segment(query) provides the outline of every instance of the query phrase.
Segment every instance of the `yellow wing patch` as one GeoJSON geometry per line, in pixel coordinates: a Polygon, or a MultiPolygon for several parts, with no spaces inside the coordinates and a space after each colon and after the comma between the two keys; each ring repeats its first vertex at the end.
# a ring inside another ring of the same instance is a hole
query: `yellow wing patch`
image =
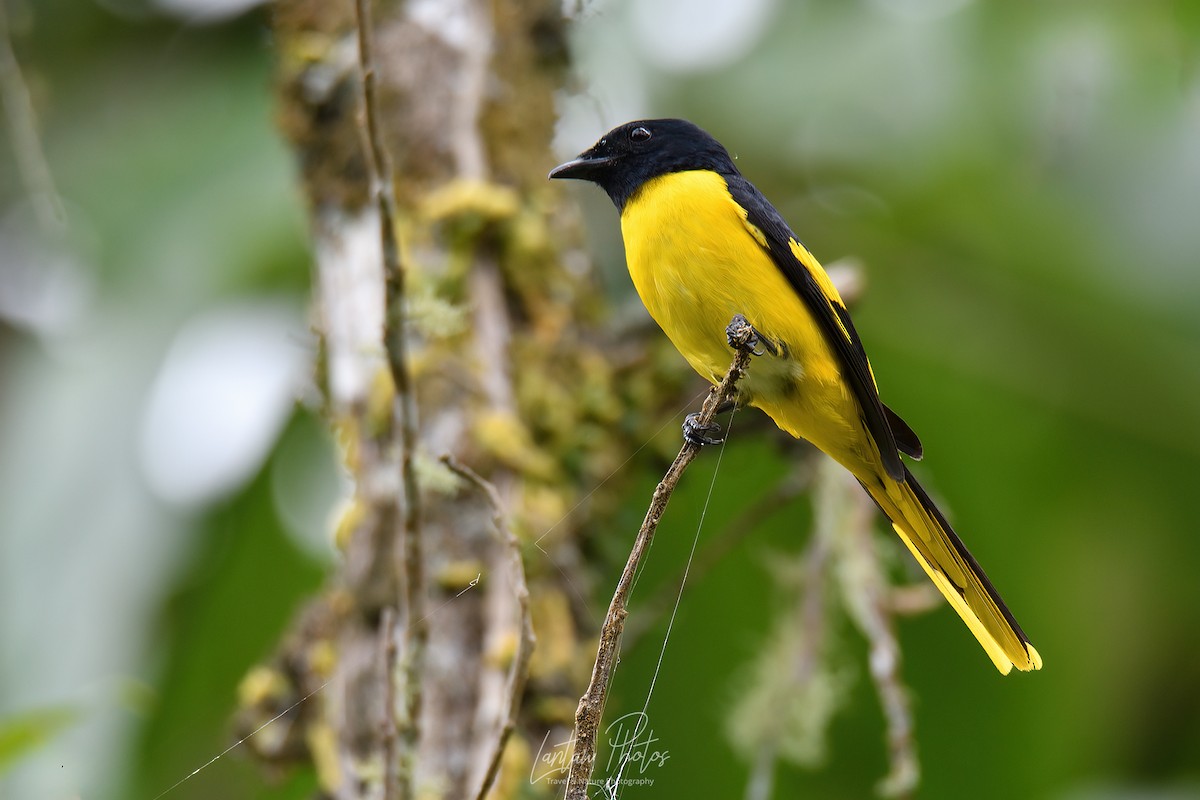
{"type": "Polygon", "coordinates": [[[743,224],[759,244],[759,245],[765,249],[769,248],[767,237],[761,229],[748,220],[748,210],[739,205],[730,196],[730,201],[737,210],[743,224]]]}
{"type": "Polygon", "coordinates": [[[824,295],[833,303],[844,309],[845,305],[837,289],[820,263],[802,244],[795,239],[791,239],[789,243],[792,253],[806,268],[813,276],[824,295]]]}
{"type": "MultiPolygon", "coordinates": [[[[797,240],[791,239],[789,243],[792,253],[814,278],[823,295],[827,298],[830,304],[845,310],[845,304],[832,280],[814,256],[797,240]]],[[[850,333],[846,328],[840,316],[835,313],[834,317],[843,335],[848,340],[852,340],[850,333]]],[[[863,355],[873,385],[877,386],[873,370],[868,359],[863,355]]]]}
{"type": "MultiPolygon", "coordinates": [[[[840,293],[820,263],[805,246],[792,237],[789,242],[791,253],[813,278],[822,294],[830,305],[845,311],[846,307],[840,293]]],[[[761,229],[749,221],[747,209],[732,201],[744,226],[762,248],[769,249],[768,239],[761,229]]],[[[848,341],[854,340],[840,315],[835,312],[833,316],[843,337],[848,341]]],[[[864,354],[867,370],[873,386],[878,386],[869,361],[864,354]]]]}
{"type": "MultiPolygon", "coordinates": [[[[792,253],[814,279],[826,299],[832,305],[845,310],[845,305],[837,289],[820,263],[802,244],[794,239],[790,239],[789,244],[792,253]]],[[[839,316],[835,313],[834,317],[845,338],[850,341],[852,337],[839,316]]]]}

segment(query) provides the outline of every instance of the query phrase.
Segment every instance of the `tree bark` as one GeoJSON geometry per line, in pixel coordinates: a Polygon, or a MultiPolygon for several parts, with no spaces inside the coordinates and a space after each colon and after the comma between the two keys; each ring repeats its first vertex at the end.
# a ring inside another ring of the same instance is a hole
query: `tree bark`
{"type": "MultiPolygon", "coordinates": [[[[595,319],[596,290],[587,267],[571,276],[560,268],[564,241],[578,241],[577,223],[557,210],[545,179],[555,118],[553,101],[567,62],[561,3],[543,0],[450,0],[440,3],[382,4],[374,10],[373,38],[379,133],[394,165],[395,225],[405,293],[389,305],[381,244],[381,217],[369,184],[354,11],[352,3],[282,0],[275,8],[274,29],[279,51],[279,124],[295,150],[310,213],[314,255],[314,325],[322,340],[318,377],[328,415],[355,490],[336,526],[342,561],[327,590],[303,611],[268,670],[285,679],[291,692],[253,697],[240,712],[243,728],[307,693],[286,736],[257,736],[250,742],[261,757],[278,764],[311,762],[318,771],[323,792],[337,798],[412,796],[472,797],[479,793],[512,704],[510,670],[520,636],[521,604],[508,549],[495,537],[492,503],[438,460],[444,455],[484,473],[525,541],[546,521],[539,505],[568,509],[579,477],[559,472],[560,447],[587,449],[569,431],[605,422],[594,411],[569,401],[555,426],[522,421],[547,391],[569,398],[582,366],[597,364],[586,321],[595,319]],[[407,400],[415,406],[417,438],[414,450],[428,591],[421,617],[408,612],[402,521],[410,509],[401,485],[400,409],[407,400]],[[395,370],[389,371],[389,315],[397,315],[411,371],[413,397],[398,396],[395,370]],[[414,655],[405,626],[428,625],[428,644],[408,682],[397,664],[414,655]],[[407,719],[403,699],[418,690],[420,717],[407,719]]],[[[533,607],[562,634],[551,653],[536,660],[531,690],[543,696],[523,728],[566,737],[573,698],[577,615],[570,598],[588,583],[577,569],[569,523],[542,544],[564,568],[533,575],[533,607]]],[[[529,734],[508,746],[498,781],[510,783],[530,768],[529,734]]],[[[600,414],[610,412],[614,399],[601,399],[600,414]]]]}

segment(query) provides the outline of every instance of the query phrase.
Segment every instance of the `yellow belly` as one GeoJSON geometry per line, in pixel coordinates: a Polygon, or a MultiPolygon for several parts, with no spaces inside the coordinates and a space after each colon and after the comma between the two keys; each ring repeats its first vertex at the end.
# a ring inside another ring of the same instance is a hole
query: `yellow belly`
{"type": "Polygon", "coordinates": [[[858,405],[843,381],[838,361],[813,317],[764,249],[719,175],[708,171],[677,172],[648,181],[626,205],[621,218],[628,267],[635,286],[650,314],[696,371],[715,384],[726,374],[733,357],[723,332],[734,314],[742,313],[761,334],[786,346],[786,355],[756,357],[739,389],[744,400],[766,412],[785,432],[810,441],[857,474],[878,457],[861,422],[858,405]]]}

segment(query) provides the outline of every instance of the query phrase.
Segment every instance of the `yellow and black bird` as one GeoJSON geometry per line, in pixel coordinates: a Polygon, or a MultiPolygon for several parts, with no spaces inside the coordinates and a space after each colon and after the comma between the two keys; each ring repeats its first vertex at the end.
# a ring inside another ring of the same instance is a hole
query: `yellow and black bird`
{"type": "MultiPolygon", "coordinates": [[[[726,149],[704,130],[682,119],[634,121],[613,129],[577,158],[555,168],[548,177],[588,180],[603,188],[619,210],[629,274],[648,311],[698,374],[718,384],[731,363],[725,328],[735,315],[743,315],[753,327],[762,354],[739,385],[739,402],[760,408],[790,435],[808,440],[851,472],[880,507],[910,551],[970,629],[1000,671],[1041,669],[1042,660],[981,568],[901,460],[900,453],[919,460],[923,446],[908,425],[881,402],[868,359],[842,299],[826,273],[764,196],[738,171],[726,149]]],[[[692,429],[688,436],[705,440],[707,432],[692,429]]]]}

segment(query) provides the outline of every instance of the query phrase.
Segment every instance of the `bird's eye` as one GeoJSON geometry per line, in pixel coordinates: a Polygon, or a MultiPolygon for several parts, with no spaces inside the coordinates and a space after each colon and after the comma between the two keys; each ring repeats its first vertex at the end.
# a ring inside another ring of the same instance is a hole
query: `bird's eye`
{"type": "Polygon", "coordinates": [[[646,127],[637,127],[630,131],[630,140],[636,143],[641,143],[651,139],[651,133],[646,127]]]}

